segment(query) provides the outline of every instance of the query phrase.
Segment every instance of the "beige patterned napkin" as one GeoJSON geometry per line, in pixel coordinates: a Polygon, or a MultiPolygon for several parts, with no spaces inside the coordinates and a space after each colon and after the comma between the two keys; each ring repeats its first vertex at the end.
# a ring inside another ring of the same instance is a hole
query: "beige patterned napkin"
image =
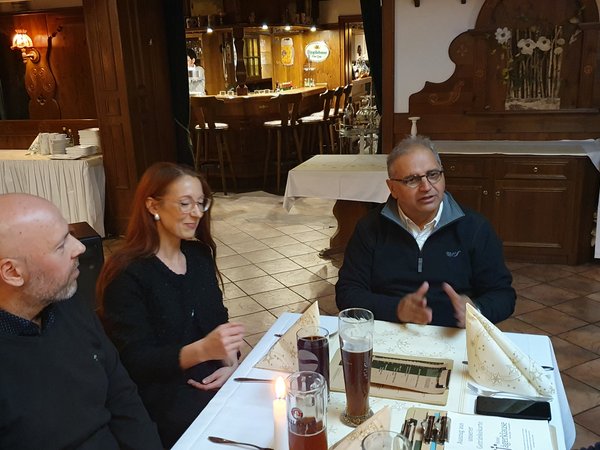
{"type": "Polygon", "coordinates": [[[362,440],[369,434],[375,431],[382,430],[390,430],[391,414],[390,406],[386,406],[366,421],[355,429],[349,434],[332,446],[331,445],[330,450],[361,450],[362,440]]]}
{"type": "Polygon", "coordinates": [[[550,397],[556,391],[542,368],[535,360],[525,354],[503,335],[501,331],[471,305],[467,304],[466,321],[466,329],[468,364],[468,370],[470,375],[478,384],[495,390],[499,390],[520,395],[550,397]]]}
{"type": "Polygon", "coordinates": [[[267,353],[255,366],[259,368],[287,372],[292,373],[298,371],[297,350],[297,339],[296,334],[299,329],[305,326],[319,326],[320,315],[319,314],[318,301],[315,301],[302,315],[271,348],[267,353]]]}

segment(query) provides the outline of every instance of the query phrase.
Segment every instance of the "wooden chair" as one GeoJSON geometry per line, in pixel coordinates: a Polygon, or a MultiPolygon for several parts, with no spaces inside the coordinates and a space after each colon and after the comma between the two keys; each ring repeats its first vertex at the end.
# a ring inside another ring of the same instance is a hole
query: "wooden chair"
{"type": "Polygon", "coordinates": [[[264,186],[266,186],[268,171],[271,162],[270,158],[271,146],[274,133],[276,138],[276,158],[275,162],[276,172],[276,186],[277,192],[280,192],[281,182],[281,171],[283,163],[293,161],[299,163],[303,162],[302,153],[302,143],[298,134],[298,122],[300,106],[302,95],[300,92],[295,94],[280,94],[273,97],[270,101],[276,103],[279,119],[265,122],[263,124],[267,131],[267,143],[264,172],[264,186]],[[287,161],[282,161],[283,156],[287,157],[287,161]]]}
{"type": "Polygon", "coordinates": [[[196,171],[200,171],[207,166],[217,164],[220,170],[223,193],[227,196],[227,186],[225,172],[225,158],[226,158],[232,180],[237,191],[237,182],[227,141],[227,134],[230,126],[226,123],[215,122],[217,109],[222,105],[223,101],[213,96],[198,96],[196,97],[190,97],[191,117],[194,127],[193,127],[195,135],[194,144],[194,159],[196,171]],[[217,159],[210,158],[210,150],[215,147],[217,151],[217,159]]]}
{"type": "Polygon", "coordinates": [[[320,98],[323,102],[323,107],[322,111],[316,112],[311,115],[299,118],[299,122],[302,124],[301,135],[301,141],[304,141],[304,137],[305,131],[308,135],[308,148],[310,149],[318,135],[319,147],[319,153],[323,154],[324,143],[323,134],[324,130],[328,139],[328,147],[331,153],[333,153],[335,139],[333,134],[333,130],[331,126],[331,117],[330,115],[332,110],[331,105],[334,98],[334,90],[328,90],[320,94],[320,98]]]}

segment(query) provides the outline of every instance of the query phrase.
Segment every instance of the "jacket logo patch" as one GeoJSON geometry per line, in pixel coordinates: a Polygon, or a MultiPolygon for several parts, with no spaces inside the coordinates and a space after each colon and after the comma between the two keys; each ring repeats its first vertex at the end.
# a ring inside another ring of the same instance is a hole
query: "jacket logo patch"
{"type": "Polygon", "coordinates": [[[461,252],[460,250],[452,252],[448,251],[446,253],[447,257],[454,258],[458,256],[461,252]]]}

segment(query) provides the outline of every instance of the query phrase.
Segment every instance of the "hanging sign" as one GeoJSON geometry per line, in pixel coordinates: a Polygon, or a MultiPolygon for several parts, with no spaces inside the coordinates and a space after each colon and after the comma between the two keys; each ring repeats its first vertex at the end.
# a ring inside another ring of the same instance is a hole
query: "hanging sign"
{"type": "Polygon", "coordinates": [[[292,38],[288,37],[281,39],[281,61],[282,65],[287,66],[292,66],[294,63],[294,47],[292,38]]]}
{"type": "Polygon", "coordinates": [[[329,57],[330,51],[327,45],[324,41],[314,41],[305,46],[305,54],[309,61],[314,62],[323,62],[329,57]]]}

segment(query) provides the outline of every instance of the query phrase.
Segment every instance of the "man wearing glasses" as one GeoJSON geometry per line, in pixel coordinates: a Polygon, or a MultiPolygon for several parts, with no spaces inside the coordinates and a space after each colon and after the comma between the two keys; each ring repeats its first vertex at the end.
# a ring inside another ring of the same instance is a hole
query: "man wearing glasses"
{"type": "Polygon", "coordinates": [[[466,303],[472,304],[494,323],[504,320],[511,315],[514,309],[516,296],[511,284],[512,278],[504,262],[501,242],[488,221],[478,213],[462,208],[445,189],[444,173],[439,156],[428,138],[418,136],[405,139],[394,148],[387,158],[388,184],[391,194],[386,203],[374,209],[359,222],[347,247],[336,287],[336,302],[340,310],[351,307],[361,307],[371,310],[377,319],[381,320],[445,326],[464,327],[466,303]]]}

